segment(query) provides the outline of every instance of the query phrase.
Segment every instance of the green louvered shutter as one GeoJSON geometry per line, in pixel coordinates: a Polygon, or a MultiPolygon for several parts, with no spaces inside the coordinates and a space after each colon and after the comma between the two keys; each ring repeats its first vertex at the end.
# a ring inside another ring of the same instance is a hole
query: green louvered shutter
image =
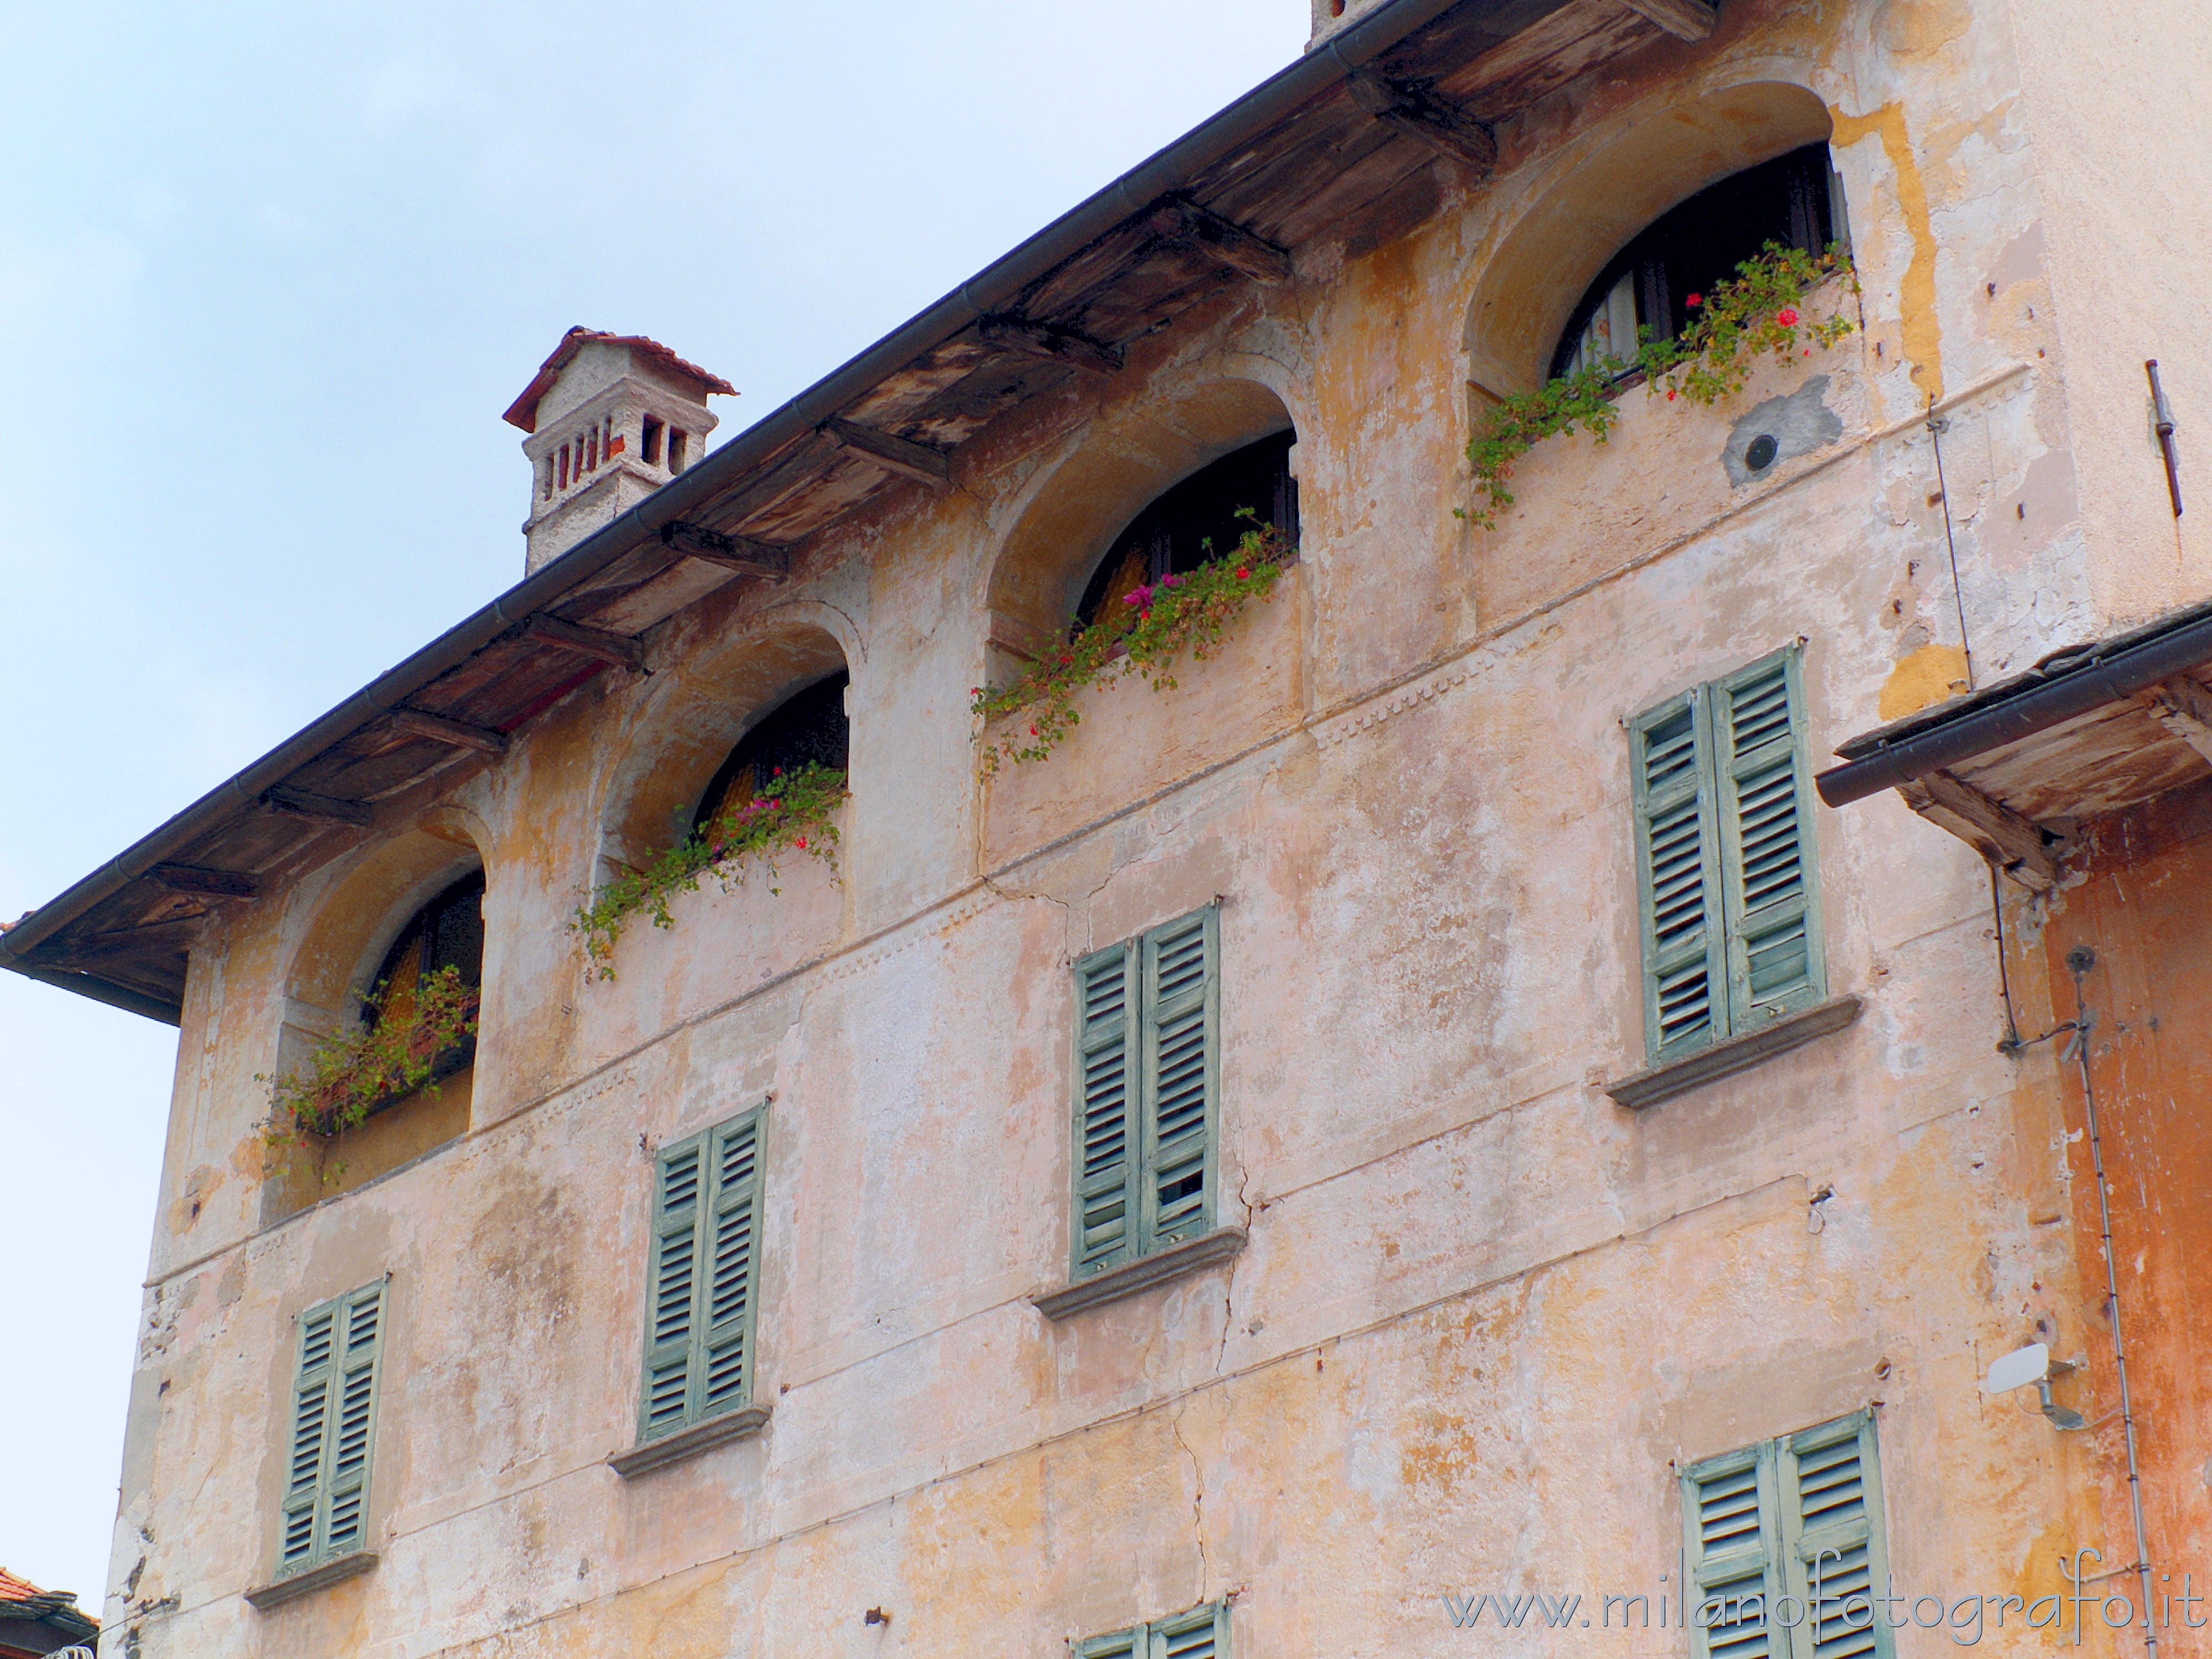
{"type": "Polygon", "coordinates": [[[1218,908],[1212,905],[1150,932],[1142,940],[1144,1014],[1140,1055],[1144,1088],[1142,1249],[1146,1252],[1204,1233],[1212,1223],[1218,1063],[1218,908]]]}
{"type": "Polygon", "coordinates": [[[1723,903],[1728,918],[1728,973],[1730,1030],[1740,1032],[1818,1000],[1823,993],[1823,969],[1812,890],[1812,800],[1804,740],[1800,650],[1794,646],[1723,678],[1713,688],[1712,709],[1720,805],[1723,903]]]}
{"type": "Polygon", "coordinates": [[[1073,1185],[1074,1188],[1073,1275],[1079,1278],[1126,1261],[1134,1253],[1138,1225],[1136,1183],[1138,1149],[1132,1122],[1139,1074],[1137,1001],[1139,967],[1137,942],[1132,941],[1091,953],[1075,963],[1076,1020],[1073,1185]]]}
{"type": "Polygon", "coordinates": [[[1648,1054],[1655,1066],[1705,1045],[1728,1030],[1725,939],[1717,879],[1718,840],[1705,692],[1702,687],[1639,715],[1632,724],[1648,1054]]]}
{"type": "Polygon", "coordinates": [[[380,1280],[309,1309],[300,1319],[277,1575],[285,1576],[364,1548],[386,1282],[380,1280]]]}
{"type": "Polygon", "coordinates": [[[1073,1644],[1073,1659],[1229,1659],[1229,1604],[1223,1601],[1170,1618],[1108,1635],[1088,1638],[1073,1644]]]}
{"type": "Polygon", "coordinates": [[[1887,1592],[1887,1569],[1882,1536],[1879,1467],[1871,1413],[1863,1412],[1803,1431],[1783,1441],[1778,1461],[1783,1553],[1787,1571],[1788,1593],[1812,1610],[1817,1571],[1820,1607],[1794,1632],[1794,1659],[1890,1659],[1893,1638],[1872,1597],[1887,1592]]]}
{"type": "Polygon", "coordinates": [[[1681,1474],[1686,1553],[1693,1594],[1688,1611],[1693,1651],[1703,1659],[1790,1659],[1786,1632],[1772,1617],[1784,1587],[1778,1568],[1775,1446],[1768,1443],[1705,1461],[1681,1474]]]}
{"type": "Polygon", "coordinates": [[[702,1419],[750,1404],[756,1279],[756,1243],[760,1195],[760,1115],[757,1110],[710,1133],[714,1191],[707,1242],[708,1245],[699,1401],[695,1415],[702,1419]]]}
{"type": "Polygon", "coordinates": [[[679,1429],[689,1421],[702,1251],[699,1237],[706,1179],[707,1135],[702,1133],[662,1149],[656,1161],[653,1238],[647,1302],[645,1374],[641,1393],[639,1436],[641,1442],[679,1429]]]}
{"type": "Polygon", "coordinates": [[[652,1253],[647,1299],[645,1369],[640,1399],[639,1440],[653,1439],[750,1404],[757,1289],[757,1246],[762,1178],[762,1111],[758,1109],[665,1147],[656,1158],[652,1253]]]}
{"type": "Polygon", "coordinates": [[[1170,1620],[1158,1622],[1151,1627],[1152,1652],[1149,1659],[1228,1659],[1229,1605],[1224,1601],[1170,1620]]]}

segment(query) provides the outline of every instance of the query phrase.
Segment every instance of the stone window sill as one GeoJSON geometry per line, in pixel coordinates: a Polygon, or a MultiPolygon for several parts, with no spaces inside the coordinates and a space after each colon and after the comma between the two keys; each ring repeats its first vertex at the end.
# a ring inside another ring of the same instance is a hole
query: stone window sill
{"type": "Polygon", "coordinates": [[[1169,1282],[1191,1275],[1237,1255],[1247,1241],[1243,1228],[1227,1226],[1031,1298],[1033,1304],[1049,1320],[1060,1322],[1091,1308],[1121,1300],[1169,1282]]]}
{"type": "Polygon", "coordinates": [[[359,1551],[332,1559],[310,1569],[245,1592],[245,1600],[259,1612],[265,1613],[292,1601],[372,1571],[379,1565],[380,1556],[374,1552],[359,1551]]]}
{"type": "Polygon", "coordinates": [[[1767,1026],[1713,1044],[1663,1065],[1634,1073],[1607,1085],[1604,1092],[1620,1104],[1637,1110],[1672,1099],[1715,1080],[1739,1073],[1854,1023],[1863,1010],[1860,998],[1844,994],[1771,1022],[1767,1026]]]}
{"type": "Polygon", "coordinates": [[[717,1447],[758,1434],[769,1420],[771,1407],[754,1406],[714,1418],[611,1456],[605,1461],[623,1480],[631,1480],[670,1463],[687,1459],[717,1447]]]}

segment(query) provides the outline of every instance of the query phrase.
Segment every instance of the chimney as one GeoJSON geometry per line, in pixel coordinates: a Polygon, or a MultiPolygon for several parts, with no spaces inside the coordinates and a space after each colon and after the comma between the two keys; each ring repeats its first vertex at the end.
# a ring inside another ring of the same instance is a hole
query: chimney
{"type": "Polygon", "coordinates": [[[733,387],[650,338],[571,328],[503,418],[527,434],[522,447],[532,467],[531,510],[523,527],[526,539],[526,574],[533,572],[653,492],[702,457],[707,435],[719,422],[704,401],[710,394],[735,395],[733,387]]]}

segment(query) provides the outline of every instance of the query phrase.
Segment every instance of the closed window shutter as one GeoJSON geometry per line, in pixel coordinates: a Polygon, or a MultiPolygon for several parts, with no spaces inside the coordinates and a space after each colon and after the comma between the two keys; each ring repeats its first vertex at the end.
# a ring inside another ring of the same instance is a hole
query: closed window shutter
{"type": "Polygon", "coordinates": [[[702,1338],[702,1393],[696,1415],[705,1418],[744,1407],[750,1402],[755,1297],[755,1249],[761,1176],[758,1111],[711,1132],[714,1188],[702,1338]]]}
{"type": "Polygon", "coordinates": [[[1228,1603],[1221,1601],[1152,1626],[1152,1651],[1150,1659],[1228,1659],[1228,1603]]]}
{"type": "Polygon", "coordinates": [[[1712,700],[1721,809],[1722,882],[1728,921],[1728,977],[1730,1028],[1738,1031],[1820,1000],[1824,978],[1811,890],[1812,815],[1804,739],[1799,649],[1793,647],[1718,681],[1712,700]]]}
{"type": "Polygon", "coordinates": [[[1786,1632],[1773,1618],[1776,1599],[1783,1592],[1778,1555],[1779,1510],[1773,1444],[1770,1443],[1695,1464],[1681,1476],[1686,1550],[1692,1592],[1688,1613],[1693,1651],[1703,1659],[1790,1659],[1786,1632]]]}
{"type": "Polygon", "coordinates": [[[757,1292],[757,1243],[762,1185],[762,1111],[758,1109],[665,1147],[657,1158],[644,1375],[641,1389],[639,1437],[641,1443],[750,1403],[757,1292]]]}
{"type": "Polygon", "coordinates": [[[1141,945],[1145,1009],[1141,1054],[1146,1102],[1143,1190],[1145,1248],[1150,1249],[1198,1236],[1210,1226],[1218,1065],[1218,908],[1212,905],[1146,934],[1141,945]]]}
{"type": "Polygon", "coordinates": [[[1808,1608],[1808,1616],[1796,1631],[1793,1659],[1889,1659],[1893,1639],[1873,1597],[1887,1593],[1887,1570],[1881,1532],[1880,1476],[1872,1414],[1863,1412],[1795,1435],[1782,1443],[1778,1461],[1784,1559],[1788,1570],[1788,1592],[1808,1608]]]}
{"type": "Polygon", "coordinates": [[[331,1384],[337,1372],[335,1334],[343,1298],[336,1298],[310,1310],[300,1319],[296,1372],[292,1404],[292,1425],[278,1572],[299,1571],[319,1559],[320,1503],[331,1417],[331,1384]]]}
{"type": "Polygon", "coordinates": [[[652,1255],[647,1303],[645,1371],[640,1404],[640,1439],[648,1439],[683,1427],[689,1419],[696,1349],[695,1340],[702,1251],[699,1236],[702,1218],[709,1206],[705,1202],[707,1136],[700,1133],[662,1150],[656,1161],[652,1255]]]}
{"type": "Polygon", "coordinates": [[[1072,1644],[1073,1659],[1229,1659],[1229,1603],[1222,1601],[1164,1620],[1072,1644]]]}
{"type": "Polygon", "coordinates": [[[1127,1260],[1134,1253],[1138,1227],[1136,1183],[1138,1154],[1132,1120],[1139,1079],[1137,1000],[1139,959],[1135,941],[1091,953],[1074,964],[1077,1013],[1074,1183],[1073,1273],[1079,1278],[1127,1260]]]}
{"type": "Polygon", "coordinates": [[[384,1286],[381,1282],[351,1293],[344,1301],[342,1346],[332,1389],[336,1407],[336,1431],[329,1453],[329,1490],[325,1555],[333,1558],[363,1547],[384,1308],[384,1286]]]}
{"type": "Polygon", "coordinates": [[[386,1283],[380,1281],[310,1308],[301,1318],[277,1573],[281,1577],[364,1548],[386,1283]]]}
{"type": "Polygon", "coordinates": [[[1729,1030],[1725,982],[1726,957],[1718,880],[1718,839],[1706,695],[1702,687],[1646,712],[1632,723],[1648,1054],[1654,1065],[1705,1045],[1729,1030]]]}

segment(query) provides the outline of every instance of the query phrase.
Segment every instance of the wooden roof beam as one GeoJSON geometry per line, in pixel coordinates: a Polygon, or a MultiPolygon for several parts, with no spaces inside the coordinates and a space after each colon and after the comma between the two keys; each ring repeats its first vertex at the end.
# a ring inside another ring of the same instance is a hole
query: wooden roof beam
{"type": "Polygon", "coordinates": [[[1364,69],[1351,75],[1346,82],[1352,102],[1364,112],[1464,164],[1478,178],[1488,175],[1496,167],[1498,149],[1490,131],[1456,106],[1433,95],[1425,87],[1389,81],[1364,69]]]}
{"type": "Polygon", "coordinates": [[[1153,230],[1166,240],[1188,247],[1256,282],[1271,286],[1288,285],[1294,274],[1290,253],[1228,219],[1187,199],[1175,198],[1153,212],[1149,222],[1153,230]]]}
{"type": "Polygon", "coordinates": [[[680,520],[672,520],[661,526],[660,534],[664,544],[699,561],[743,574],[763,577],[774,583],[787,579],[792,563],[789,549],[680,520]]]}
{"type": "Polygon", "coordinates": [[[2209,762],[2212,762],[2212,693],[2187,676],[2179,676],[2159,684],[2149,694],[2154,716],[2170,734],[2183,740],[2209,762]]]}
{"type": "Polygon", "coordinates": [[[465,722],[418,709],[403,708],[392,710],[391,721],[396,730],[453,747],[464,748],[494,756],[504,755],[508,747],[508,737],[495,729],[465,722]]]}
{"type": "Polygon", "coordinates": [[[281,785],[264,790],[260,799],[264,808],[281,816],[295,817],[363,828],[370,827],[373,821],[373,809],[365,802],[340,799],[281,785]]]}
{"type": "Polygon", "coordinates": [[[1712,34],[1717,24],[1717,7],[1705,0],[1622,0],[1626,6],[1676,39],[1692,42],[1704,40],[1712,34]]]}
{"type": "Polygon", "coordinates": [[[1103,343],[1074,331],[1013,317],[994,316],[983,318],[976,325],[977,335],[984,341],[1025,357],[1060,362],[1098,374],[1117,374],[1124,365],[1124,354],[1119,347],[1103,343]]]}
{"type": "Polygon", "coordinates": [[[643,646],[635,638],[568,622],[544,613],[532,614],[525,623],[524,637],[636,672],[643,669],[643,646]]]}
{"type": "Polygon", "coordinates": [[[145,878],[168,890],[204,897],[246,899],[258,896],[260,890],[258,878],[249,873],[182,865],[164,863],[154,866],[145,872],[145,878]]]}
{"type": "Polygon", "coordinates": [[[1899,785],[1899,793],[1912,809],[1941,828],[1969,843],[2006,874],[2036,892],[2049,891],[2057,884],[2057,863],[2050,848],[2053,839],[2039,824],[1948,772],[1939,769],[1899,785]]]}
{"type": "Polygon", "coordinates": [[[889,471],[940,490],[948,487],[951,481],[950,457],[943,450],[833,416],[820,429],[838,447],[848,449],[889,471]]]}

